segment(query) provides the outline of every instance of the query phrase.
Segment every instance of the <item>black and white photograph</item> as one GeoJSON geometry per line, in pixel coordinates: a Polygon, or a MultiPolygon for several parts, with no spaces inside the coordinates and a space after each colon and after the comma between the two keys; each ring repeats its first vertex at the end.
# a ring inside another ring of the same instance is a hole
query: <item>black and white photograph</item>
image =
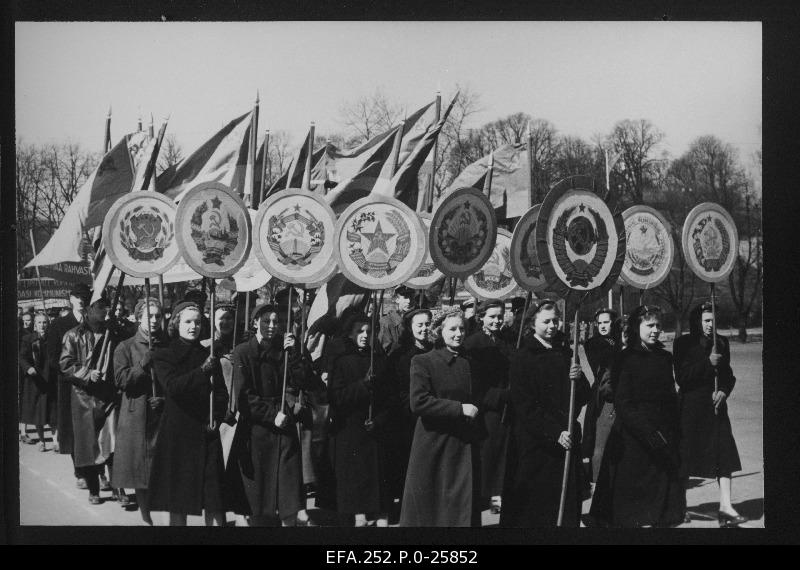
{"type": "Polygon", "coordinates": [[[15,229],[17,326],[16,396],[19,527],[229,527],[289,527],[299,541],[325,528],[355,528],[352,540],[404,528],[491,529],[497,533],[566,528],[581,532],[651,529],[770,529],[770,512],[765,507],[764,281],[761,21],[14,21],[14,141],[15,229]]]}

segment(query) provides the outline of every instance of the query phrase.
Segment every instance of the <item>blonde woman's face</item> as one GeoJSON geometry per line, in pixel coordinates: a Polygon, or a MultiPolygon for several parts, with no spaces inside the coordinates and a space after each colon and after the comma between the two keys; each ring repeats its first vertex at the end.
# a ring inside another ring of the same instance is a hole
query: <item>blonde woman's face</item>
{"type": "Polygon", "coordinates": [[[534,321],[534,333],[545,340],[551,340],[555,335],[558,329],[559,319],[554,309],[544,309],[537,314],[534,321]]]}
{"type": "Polygon", "coordinates": [[[443,323],[441,333],[442,339],[445,345],[451,348],[458,348],[463,344],[465,327],[463,319],[459,317],[448,317],[443,323]]]}
{"type": "Polygon", "coordinates": [[[186,309],[179,315],[178,330],[179,335],[182,339],[193,341],[199,339],[201,332],[201,316],[199,311],[195,309],[186,309]]]}

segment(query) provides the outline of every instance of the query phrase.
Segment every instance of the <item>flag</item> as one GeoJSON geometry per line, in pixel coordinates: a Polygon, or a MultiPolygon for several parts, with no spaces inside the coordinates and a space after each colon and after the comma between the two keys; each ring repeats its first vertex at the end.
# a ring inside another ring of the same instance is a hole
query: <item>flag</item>
{"type": "Polygon", "coordinates": [[[385,189],[377,188],[372,192],[382,193],[400,200],[412,209],[416,207],[419,190],[419,172],[434,146],[438,136],[442,129],[456,101],[457,94],[448,106],[438,122],[429,126],[422,137],[420,137],[414,149],[394,174],[389,184],[385,189]]]}
{"type": "Polygon", "coordinates": [[[101,160],[99,165],[90,175],[78,191],[58,227],[46,245],[25,267],[48,265],[69,261],[81,262],[86,258],[84,254],[86,237],[96,227],[102,225],[105,215],[113,203],[122,195],[130,191],[134,180],[135,165],[134,159],[141,160],[143,143],[142,137],[146,137],[146,133],[136,133],[124,136],[101,160]]]}
{"type": "MultiPolygon", "coordinates": [[[[518,217],[528,210],[529,191],[530,183],[528,170],[527,151],[527,143],[502,145],[493,151],[493,173],[490,200],[492,204],[498,212],[499,219],[518,217]]],[[[475,187],[482,190],[488,166],[489,154],[467,166],[441,195],[440,200],[445,198],[451,192],[462,187],[475,187]]]]}
{"type": "MultiPolygon", "coordinates": [[[[309,138],[311,131],[310,129],[302,145],[298,150],[297,154],[291,161],[288,169],[271,185],[266,194],[265,198],[270,196],[277,191],[289,188],[302,188],[303,177],[305,173],[305,168],[308,149],[309,138]],[[287,186],[287,180],[291,181],[287,186]]],[[[316,165],[323,157],[327,151],[327,144],[312,152],[312,165],[316,165]]],[[[314,180],[314,176],[315,168],[312,167],[311,179],[314,180]]],[[[314,189],[313,181],[310,189],[314,189]]],[[[257,160],[256,165],[258,170],[259,164],[257,160]]],[[[263,154],[259,158],[263,161],[263,154]]]]}
{"type": "Polygon", "coordinates": [[[202,182],[215,181],[220,182],[230,187],[232,191],[240,195],[244,193],[246,168],[250,143],[251,116],[254,111],[249,111],[229,123],[178,164],[170,167],[157,177],[155,189],[178,202],[189,188],[202,182]]]}
{"type": "Polygon", "coordinates": [[[356,307],[363,311],[369,298],[369,291],[351,282],[341,273],[337,273],[332,279],[320,287],[309,310],[307,321],[309,329],[322,318],[326,316],[339,318],[347,307],[356,307]]]}

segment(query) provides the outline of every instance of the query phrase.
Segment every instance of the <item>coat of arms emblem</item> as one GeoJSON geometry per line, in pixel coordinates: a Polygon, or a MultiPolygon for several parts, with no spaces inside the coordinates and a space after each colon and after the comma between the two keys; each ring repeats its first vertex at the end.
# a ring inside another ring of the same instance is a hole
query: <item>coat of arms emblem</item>
{"type": "Polygon", "coordinates": [[[119,223],[119,236],[120,242],[132,259],[139,261],[155,261],[161,259],[166,248],[171,244],[174,237],[174,227],[168,216],[167,212],[154,205],[139,205],[125,213],[119,223]]]}
{"type": "Polygon", "coordinates": [[[635,274],[644,277],[652,276],[662,265],[666,252],[664,237],[657,226],[646,216],[638,216],[635,220],[626,236],[626,242],[627,246],[626,253],[630,265],[629,270],[635,274]]]}
{"type": "Polygon", "coordinates": [[[191,236],[197,248],[201,252],[203,263],[223,266],[225,257],[229,256],[236,247],[239,241],[239,226],[235,217],[222,208],[222,201],[217,196],[203,201],[195,208],[191,218],[191,236]]]}
{"type": "Polygon", "coordinates": [[[389,209],[378,217],[373,209],[363,211],[350,222],[350,226],[347,230],[348,250],[348,255],[362,273],[378,277],[384,275],[391,275],[395,270],[409,255],[411,242],[411,230],[400,212],[389,209]]]}
{"type": "Polygon", "coordinates": [[[476,283],[480,288],[489,291],[497,291],[505,288],[509,286],[513,279],[510,269],[510,258],[509,247],[501,246],[495,248],[486,264],[473,276],[476,283]]]}
{"type": "Polygon", "coordinates": [[[553,230],[553,246],[556,260],[571,286],[588,287],[599,273],[605,261],[609,248],[607,228],[600,214],[582,202],[579,206],[564,209],[557,221],[553,230]]]}
{"type": "Polygon", "coordinates": [[[455,206],[444,214],[438,233],[439,246],[444,257],[455,265],[465,265],[474,259],[484,246],[488,236],[489,221],[483,210],[471,207],[471,201],[467,200],[455,206]]]}
{"type": "Polygon", "coordinates": [[[269,218],[267,232],[269,246],[281,264],[288,266],[306,266],[321,250],[326,238],[324,223],[316,218],[311,211],[296,204],[292,207],[288,208],[269,218]]]}
{"type": "Polygon", "coordinates": [[[707,215],[698,220],[691,234],[692,247],[698,262],[706,272],[719,271],[727,261],[730,251],[730,237],[726,228],[720,219],[707,215]]]}

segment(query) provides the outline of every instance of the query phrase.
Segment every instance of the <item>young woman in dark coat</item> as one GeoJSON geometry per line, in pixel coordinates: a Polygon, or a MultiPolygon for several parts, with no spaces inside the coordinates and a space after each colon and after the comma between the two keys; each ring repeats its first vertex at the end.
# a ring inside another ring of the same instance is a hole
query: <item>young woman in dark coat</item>
{"type": "Polygon", "coordinates": [[[169,324],[170,345],[155,352],[153,358],[157,379],[163,384],[166,401],[154,454],[149,484],[151,511],[169,511],[171,526],[186,526],[186,515],[199,515],[204,511],[207,526],[224,524],[225,512],[229,510],[244,514],[247,510],[242,497],[241,480],[226,480],[218,425],[226,415],[228,397],[217,356],[211,357],[208,350],[200,345],[201,323],[201,309],[196,303],[184,302],[176,307],[169,324]],[[212,392],[211,380],[213,376],[214,424],[209,426],[209,396],[212,392]]]}
{"type": "Polygon", "coordinates": [[[36,312],[33,323],[33,331],[22,337],[20,351],[20,363],[23,374],[23,385],[21,418],[22,422],[36,426],[40,451],[47,451],[44,435],[44,425],[54,423],[51,418],[55,396],[55,385],[51,378],[51,373],[48,363],[46,347],[47,339],[48,317],[42,312],[36,312]]]}
{"type": "Polygon", "coordinates": [[[611,525],[618,527],[657,527],[674,526],[683,522],[685,507],[685,493],[679,474],[679,427],[678,400],[672,373],[672,356],[659,341],[661,330],[661,311],[657,306],[639,306],[631,313],[627,325],[628,344],[612,367],[612,385],[617,418],[606,446],[600,474],[595,492],[595,500],[606,501],[610,505],[611,525]]]}
{"type": "Polygon", "coordinates": [[[577,417],[589,398],[590,387],[578,364],[571,365],[571,351],[564,335],[558,331],[559,316],[554,302],[543,300],[532,306],[530,314],[534,333],[528,336],[520,350],[512,355],[510,363],[510,400],[513,407],[513,433],[510,447],[500,524],[507,527],[536,527],[557,526],[566,450],[573,449],[568,481],[563,526],[578,527],[581,508],[582,469],[579,455],[581,432],[577,417]],[[569,418],[569,403],[572,379],[576,381],[574,417],[569,418]],[[572,421],[572,435],[566,430],[572,421]]]}
{"type": "Polygon", "coordinates": [[[465,339],[464,347],[473,364],[473,373],[478,384],[482,387],[481,416],[486,426],[487,436],[481,443],[482,489],[482,497],[490,501],[491,508],[494,513],[499,513],[501,509],[501,494],[503,489],[510,432],[507,412],[505,424],[503,420],[503,412],[507,405],[509,393],[509,361],[512,347],[502,333],[505,311],[505,303],[500,300],[482,302],[476,312],[478,330],[465,339]]]}
{"type": "Polygon", "coordinates": [[[249,520],[251,527],[274,524],[276,512],[283,526],[307,525],[308,516],[305,510],[302,483],[301,452],[297,426],[299,409],[297,396],[300,389],[316,389],[321,382],[314,372],[309,361],[301,352],[294,335],[286,332],[286,323],[280,318],[286,312],[273,305],[262,305],[253,311],[251,321],[256,322],[255,333],[247,341],[236,346],[232,354],[234,390],[239,393],[240,420],[238,430],[249,435],[238,455],[251,513],[249,520]],[[285,355],[288,350],[289,362],[285,408],[281,409],[285,355]]]}
{"type": "Polygon", "coordinates": [[[736,526],[748,520],[735,510],[731,501],[731,474],[742,469],[736,444],[733,436],[726,402],[732,391],[736,381],[730,365],[730,347],[727,339],[717,334],[717,351],[713,352],[713,315],[711,303],[705,303],[694,308],[690,315],[690,333],[677,339],[674,344],[674,363],[676,380],[680,388],[681,448],[682,472],[686,479],[690,476],[717,479],[720,491],[718,519],[720,526],[736,526]],[[718,378],[718,391],[714,391],[715,374],[718,378]]]}
{"type": "Polygon", "coordinates": [[[153,396],[153,364],[151,346],[153,350],[164,347],[166,343],[161,327],[161,306],[157,299],[150,298],[147,308],[144,299],[138,302],[133,312],[140,323],[135,335],[121,342],[114,352],[114,364],[115,382],[122,395],[118,419],[112,487],[135,489],[137,502],[143,521],[149,525],[153,524],[150,512],[148,493],[148,481],[158,430],[158,424],[164,402],[162,385],[157,384],[157,396],[153,396]],[[148,329],[147,313],[148,308],[150,320],[148,329]],[[152,337],[148,343],[148,334],[152,337]]]}
{"type": "MultiPolygon", "coordinates": [[[[582,447],[583,460],[591,475],[591,481],[597,480],[605,446],[616,416],[613,404],[613,392],[611,388],[610,373],[612,363],[616,356],[622,349],[620,325],[616,312],[608,308],[601,308],[594,314],[595,332],[584,344],[587,360],[594,377],[590,397],[585,414],[582,447]]],[[[607,521],[607,517],[598,512],[593,514],[607,521]]]]}
{"type": "Polygon", "coordinates": [[[450,310],[439,317],[434,326],[437,339],[434,350],[411,358],[410,409],[417,419],[407,473],[399,526],[418,527],[459,527],[480,526],[480,441],[486,431],[478,421],[479,387],[475,385],[470,359],[463,348],[465,333],[465,320],[460,310],[450,310]]]}
{"type": "Polygon", "coordinates": [[[386,369],[386,359],[381,350],[375,351],[371,370],[371,325],[366,315],[353,315],[342,329],[347,333],[344,353],[335,362],[328,387],[328,398],[331,408],[330,452],[335,475],[337,512],[355,515],[355,526],[371,525],[374,519],[376,526],[388,526],[388,512],[391,505],[391,499],[386,481],[386,432],[391,410],[396,400],[386,369]]]}
{"type": "Polygon", "coordinates": [[[429,352],[432,348],[430,333],[432,314],[428,309],[414,309],[404,316],[404,330],[400,338],[400,344],[388,358],[388,370],[398,398],[389,423],[390,427],[387,449],[388,460],[387,473],[390,494],[393,499],[399,499],[402,506],[402,497],[416,420],[411,412],[409,398],[411,361],[415,356],[429,352]]]}

